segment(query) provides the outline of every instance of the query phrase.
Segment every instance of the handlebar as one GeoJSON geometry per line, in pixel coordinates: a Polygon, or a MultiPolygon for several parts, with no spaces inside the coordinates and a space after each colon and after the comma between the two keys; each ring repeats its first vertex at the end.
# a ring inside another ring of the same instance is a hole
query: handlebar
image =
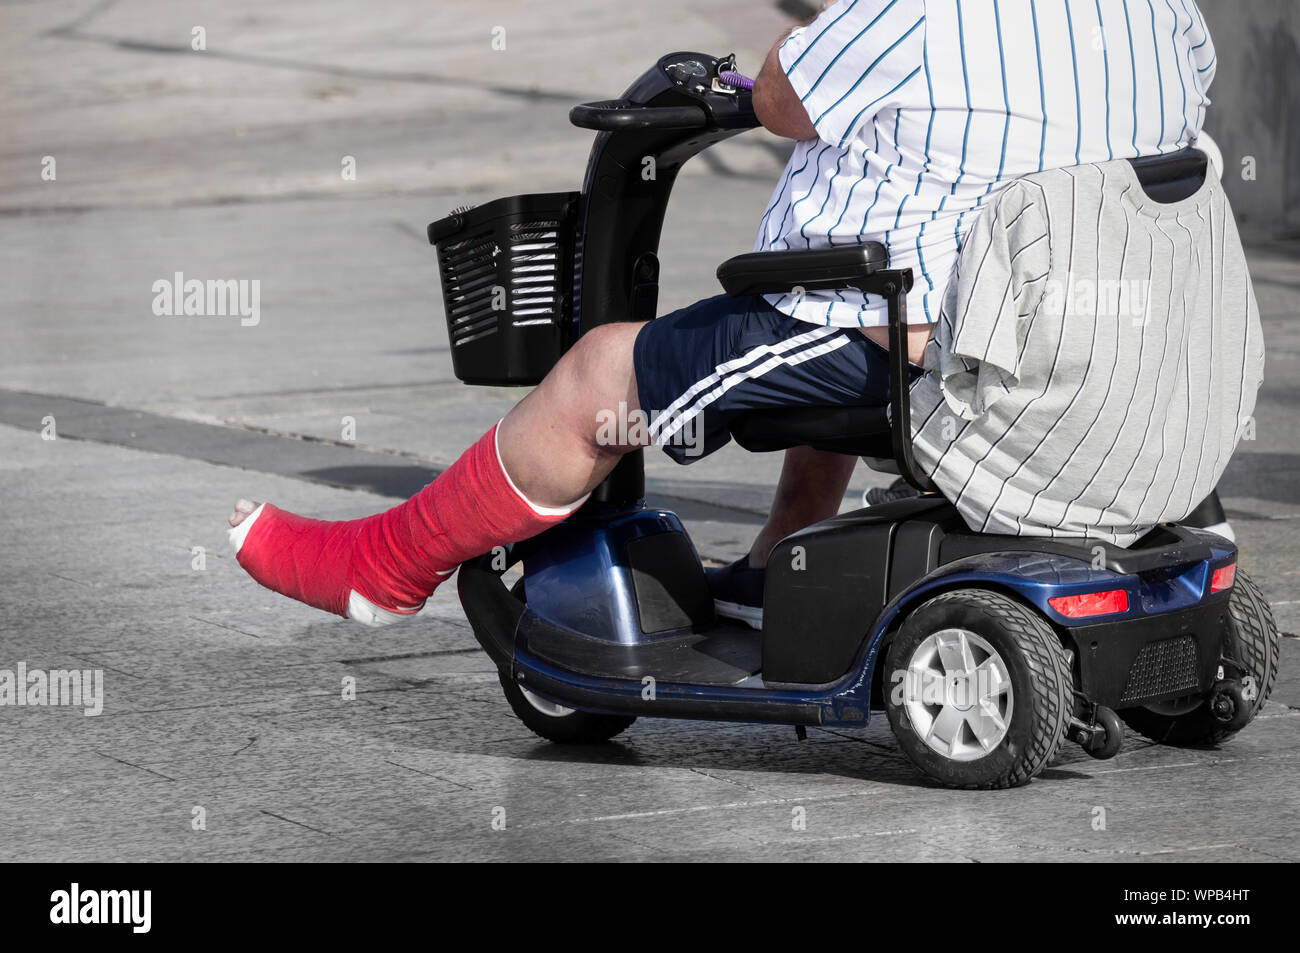
{"type": "Polygon", "coordinates": [[[614,131],[656,129],[703,129],[709,124],[709,118],[702,108],[692,105],[665,106],[657,107],[637,105],[624,100],[609,100],[572,106],[569,116],[571,123],[577,127],[600,131],[614,131]]]}

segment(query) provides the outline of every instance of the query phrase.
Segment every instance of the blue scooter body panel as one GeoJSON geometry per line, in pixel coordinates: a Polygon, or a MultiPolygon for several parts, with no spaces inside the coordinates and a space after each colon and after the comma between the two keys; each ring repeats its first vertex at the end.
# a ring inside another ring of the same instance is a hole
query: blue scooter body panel
{"type": "MultiPolygon", "coordinates": [[[[556,667],[530,654],[525,646],[516,646],[515,669],[532,691],[559,703],[585,710],[664,717],[714,718],[724,720],[850,726],[866,724],[870,714],[873,677],[885,636],[902,614],[941,591],[966,586],[1004,591],[1037,608],[1056,625],[1066,628],[1108,622],[1118,624],[1195,605],[1206,597],[1213,568],[1235,559],[1235,548],[1225,541],[1212,547],[1213,558],[1153,574],[1120,575],[1071,556],[1046,553],[1009,553],[973,556],[941,566],[895,597],[871,626],[857,661],[846,677],[824,686],[767,687],[757,683],[722,687],[656,682],[650,698],[642,681],[588,676],[556,667]],[[1121,588],[1129,592],[1129,611],[1106,617],[1070,618],[1056,611],[1049,602],[1056,597],[1121,588]],[[618,699],[611,708],[600,705],[599,698],[618,699]]],[[[595,525],[574,526],[570,552],[578,556],[568,563],[548,544],[553,556],[541,570],[563,596],[550,601],[566,612],[589,605],[616,605],[626,597],[625,568],[615,560],[605,564],[611,538],[681,527],[674,515],[665,511],[643,511],[644,519],[631,512],[611,519],[608,534],[595,525]]],[[[530,590],[528,612],[554,622],[530,590]]],[[[632,627],[618,630],[622,638],[636,631],[634,611],[632,627]]],[[[575,629],[596,638],[601,630],[575,629]]]]}
{"type": "MultiPolygon", "coordinates": [[[[677,516],[671,511],[641,507],[596,507],[584,509],[527,544],[524,560],[529,609],[552,624],[597,639],[631,645],[654,639],[671,638],[693,630],[692,625],[644,635],[638,612],[636,585],[628,557],[629,542],[666,533],[679,533],[689,545],[689,537],[677,516]]],[[[690,546],[690,551],[698,564],[698,556],[690,546]]]]}

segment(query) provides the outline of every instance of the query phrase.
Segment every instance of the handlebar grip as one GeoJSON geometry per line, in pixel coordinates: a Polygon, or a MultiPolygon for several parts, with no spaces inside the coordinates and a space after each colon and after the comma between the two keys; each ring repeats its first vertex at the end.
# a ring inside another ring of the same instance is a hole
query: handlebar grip
{"type": "Polygon", "coordinates": [[[635,105],[622,100],[610,100],[577,105],[570,110],[569,119],[574,126],[599,131],[615,131],[657,129],[701,129],[709,125],[709,118],[703,108],[691,105],[656,107],[635,105]]]}

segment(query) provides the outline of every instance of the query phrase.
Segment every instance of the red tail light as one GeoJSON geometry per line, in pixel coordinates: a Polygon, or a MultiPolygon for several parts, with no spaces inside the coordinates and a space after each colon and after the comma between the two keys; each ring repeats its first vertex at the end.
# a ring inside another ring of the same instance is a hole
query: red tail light
{"type": "Polygon", "coordinates": [[[1049,603],[1058,613],[1071,618],[1076,618],[1120,613],[1128,611],[1128,592],[1122,589],[1108,591],[1050,598],[1049,603]]]}
{"type": "Polygon", "coordinates": [[[1236,566],[1235,562],[1215,570],[1212,576],[1211,585],[1211,593],[1220,592],[1233,586],[1235,581],[1235,574],[1236,566]]]}

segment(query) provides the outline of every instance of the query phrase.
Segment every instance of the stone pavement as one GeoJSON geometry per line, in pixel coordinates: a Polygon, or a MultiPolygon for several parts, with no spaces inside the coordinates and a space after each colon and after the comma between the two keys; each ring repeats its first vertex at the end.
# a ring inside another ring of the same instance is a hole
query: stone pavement
{"type": "MultiPolygon", "coordinates": [[[[514,391],[463,387],[452,378],[426,224],[452,207],[515,192],[576,188],[589,138],[564,120],[572,102],[612,96],[659,53],[682,46],[737,53],[750,70],[787,18],[770,3],[538,4],[441,0],[435,17],[426,3],[231,3],[201,8],[159,1],[58,2],[0,11],[0,124],[9,134],[0,162],[0,468],[9,544],[0,549],[0,667],[102,669],[105,710],[0,707],[0,860],[387,859],[1300,860],[1300,740],[1300,430],[1293,410],[1300,402],[1300,264],[1289,245],[1250,250],[1270,354],[1255,440],[1243,445],[1222,487],[1247,566],[1264,588],[1286,633],[1281,683],[1261,719],[1232,743],[1208,752],[1158,748],[1133,735],[1115,761],[1095,763],[1075,749],[1024,790],[952,793],[927,786],[902,758],[882,717],[860,732],[812,730],[802,743],[789,728],[641,720],[610,746],[568,751],[538,741],[513,717],[448,585],[415,621],[376,634],[253,587],[229,555],[222,525],[232,499],[245,494],[332,519],[385,508],[447,463],[518,398],[514,391]],[[154,316],[152,282],[175,274],[261,281],[261,320],[154,316]],[[343,156],[356,158],[356,181],[339,177],[343,156]],[[207,50],[189,49],[194,27],[203,26],[207,50]],[[492,50],[493,28],[505,27],[506,50],[492,50]],[[54,181],[40,178],[46,155],[58,164],[54,181]],[[344,417],[355,421],[355,446],[343,441],[344,417]],[[806,809],[806,830],[791,829],[795,807],[806,809]],[[41,439],[49,416],[59,439],[41,439]]],[[[757,132],[727,144],[683,173],[664,234],[664,310],[715,292],[715,264],[747,248],[782,160],[780,144],[757,132]]],[[[780,459],[729,449],[690,469],[650,455],[650,494],[682,514],[704,557],[724,562],[744,551],[768,503],[780,459]]],[[[883,478],[860,467],[845,507],[883,478]]]]}

